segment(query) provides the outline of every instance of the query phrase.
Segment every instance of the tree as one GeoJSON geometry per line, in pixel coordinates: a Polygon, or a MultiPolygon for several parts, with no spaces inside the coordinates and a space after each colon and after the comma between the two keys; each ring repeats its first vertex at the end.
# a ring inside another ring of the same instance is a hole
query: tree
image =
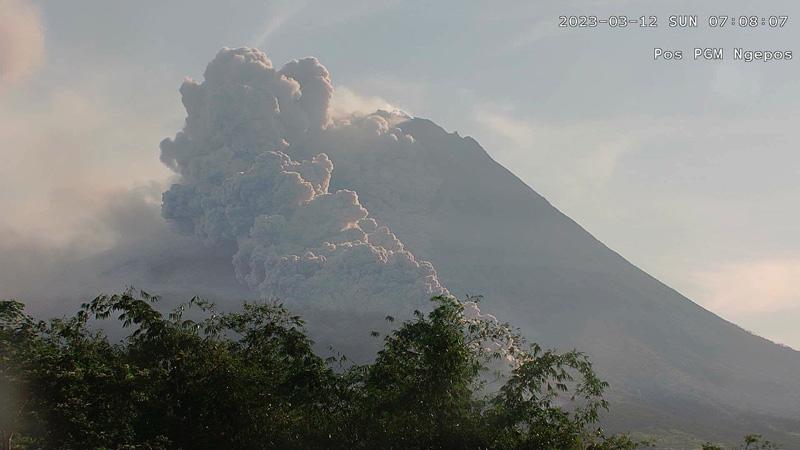
{"type": "Polygon", "coordinates": [[[21,432],[30,438],[29,448],[188,448],[290,448],[315,440],[327,427],[317,427],[326,417],[319,410],[338,379],[324,361],[314,355],[300,320],[279,306],[246,304],[241,312],[219,315],[203,300],[193,299],[164,318],[153,306],[158,298],[143,292],[137,297],[131,290],[121,295],[99,297],[82,307],[74,317],[41,322],[24,315],[19,303],[3,302],[0,330],[3,348],[2,373],[4,382],[30,394],[15,423],[4,424],[4,429],[21,432]],[[90,331],[89,320],[101,320],[113,315],[133,332],[122,342],[112,345],[102,333],[90,331]],[[184,310],[195,307],[204,318],[199,321],[184,319],[184,310]]]}
{"type": "MultiPolygon", "coordinates": [[[[738,448],[740,450],[778,450],[780,447],[776,444],[763,438],[763,436],[756,434],[749,434],[744,437],[743,442],[738,448]]],[[[702,450],[724,450],[723,447],[717,445],[709,442],[702,445],[702,450]]]]}
{"type": "Polygon", "coordinates": [[[554,351],[545,351],[535,344],[525,349],[523,339],[506,324],[465,317],[463,303],[453,297],[435,297],[437,307],[427,316],[417,312],[414,320],[406,323],[389,335],[374,364],[364,368],[363,387],[365,397],[359,410],[366,417],[355,421],[365,427],[359,431],[372,446],[408,448],[508,448],[567,449],[594,448],[634,449],[639,444],[624,436],[606,437],[600,429],[591,427],[597,422],[599,410],[607,407],[601,395],[607,384],[596,377],[587,358],[577,351],[560,354],[554,351]],[[499,392],[484,391],[485,375],[491,360],[505,358],[512,360],[507,380],[499,392]]]}
{"type": "Polygon", "coordinates": [[[561,353],[528,344],[506,324],[465,316],[463,302],[451,297],[435,297],[431,313],[418,312],[383,338],[383,346],[372,364],[348,366],[340,359],[323,359],[314,353],[302,320],[277,303],[245,303],[239,312],[219,313],[214,306],[196,297],[165,316],[154,307],[158,297],[130,290],[118,295],[96,297],[71,317],[40,322],[25,314],[21,302],[0,302],[0,375],[4,408],[1,426],[5,435],[13,435],[16,449],[135,449],[440,448],[619,450],[642,446],[625,435],[607,436],[597,425],[598,415],[607,405],[601,394],[608,385],[596,376],[587,357],[576,351],[561,353]],[[97,322],[113,317],[130,332],[120,342],[110,342],[97,322]]]}

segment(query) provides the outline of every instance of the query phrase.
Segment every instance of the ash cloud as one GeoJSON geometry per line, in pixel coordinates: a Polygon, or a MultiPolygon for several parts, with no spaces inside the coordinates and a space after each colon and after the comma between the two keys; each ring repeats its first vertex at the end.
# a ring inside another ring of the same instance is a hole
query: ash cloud
{"type": "Polygon", "coordinates": [[[131,285],[163,296],[167,307],[173,303],[183,301],[195,295],[200,295],[215,301],[235,302],[249,298],[251,294],[235,280],[229,257],[231,250],[223,245],[205,246],[198,238],[176,234],[160,216],[160,184],[111,192],[103,207],[95,211],[91,220],[84,223],[86,233],[65,244],[55,246],[35,234],[27,234],[0,226],[0,299],[15,298],[24,302],[31,313],[45,317],[73,313],[77,305],[102,293],[118,292],[131,285]],[[114,243],[105,247],[95,238],[97,233],[107,235],[114,243]]]}
{"type": "Polygon", "coordinates": [[[0,81],[18,81],[32,72],[41,62],[44,56],[44,37],[43,28],[38,10],[26,0],[0,0],[0,81]]]}
{"type": "Polygon", "coordinates": [[[291,62],[278,70],[261,51],[250,49],[223,49],[210,63],[201,82],[186,79],[180,90],[187,115],[183,129],[161,143],[161,161],[175,173],[174,184],[165,191],[157,182],[146,188],[110,192],[99,201],[79,238],[57,248],[40,238],[0,229],[0,298],[18,298],[28,303],[33,314],[71,313],[76,304],[103,292],[118,292],[130,284],[164,296],[169,304],[198,294],[219,303],[225,309],[238,307],[247,297],[277,298],[305,318],[316,341],[361,361],[371,358],[380,341],[364,342],[370,330],[389,332],[386,314],[404,320],[413,310],[429,310],[431,296],[448,293],[431,265],[410,251],[431,253],[422,221],[418,231],[406,230],[409,247],[386,226],[400,217],[421,217],[432,203],[441,182],[434,168],[426,165],[426,148],[399,126],[411,117],[399,111],[366,114],[333,114],[330,73],[313,57],[291,62]],[[362,199],[381,212],[377,218],[362,199]]]}
{"type": "MultiPolygon", "coordinates": [[[[232,258],[237,278],[264,297],[276,297],[293,306],[331,313],[386,315],[425,307],[430,296],[447,293],[431,264],[417,259],[397,237],[362,205],[356,192],[346,189],[330,190],[330,182],[341,161],[344,179],[357,175],[363,168],[353,161],[386,153],[386,146],[402,148],[415,142],[380,115],[333,121],[329,112],[333,89],[328,71],[314,57],[290,62],[278,70],[258,49],[222,49],[207,68],[202,82],[188,80],[180,87],[187,113],[184,130],[161,143],[161,160],[181,177],[163,196],[162,216],[183,233],[200,236],[209,246],[231,241],[237,249],[232,258]],[[328,146],[337,153],[334,162],[324,151],[328,146]],[[376,146],[384,147],[382,152],[369,151],[376,146]],[[350,151],[342,148],[351,143],[350,151]]],[[[380,190],[382,173],[365,173],[373,181],[380,190]]]]}

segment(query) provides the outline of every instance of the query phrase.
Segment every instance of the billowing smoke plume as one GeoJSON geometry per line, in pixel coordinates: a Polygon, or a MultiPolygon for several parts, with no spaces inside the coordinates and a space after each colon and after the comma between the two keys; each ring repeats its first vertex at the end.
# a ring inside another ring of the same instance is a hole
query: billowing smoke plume
{"type": "MultiPolygon", "coordinates": [[[[329,190],[335,163],[325,153],[309,154],[309,148],[324,146],[329,139],[335,148],[356,134],[360,143],[346,159],[369,158],[369,145],[406,145],[414,141],[379,115],[333,124],[328,112],[332,89],[328,71],[313,57],[290,62],[278,71],[264,54],[255,49],[223,49],[207,67],[202,84],[188,79],[181,88],[187,118],[183,131],[161,143],[161,160],[182,177],[163,196],[162,215],[184,233],[198,235],[208,243],[235,242],[237,251],[233,258],[237,277],[265,297],[276,297],[295,306],[308,306],[327,311],[354,311],[383,314],[419,308],[432,296],[446,293],[430,263],[417,260],[388,228],[371,217],[353,190],[329,190]]],[[[381,186],[380,173],[364,174],[381,186]]],[[[420,195],[409,182],[410,195],[420,195]]],[[[346,163],[353,177],[356,165],[346,163]]]]}

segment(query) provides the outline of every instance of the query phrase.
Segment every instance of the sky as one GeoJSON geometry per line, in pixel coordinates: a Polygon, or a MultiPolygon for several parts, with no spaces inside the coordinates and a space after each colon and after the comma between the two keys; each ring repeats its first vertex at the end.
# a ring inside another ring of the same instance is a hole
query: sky
{"type": "Polygon", "coordinates": [[[800,71],[797,60],[779,62],[691,61],[694,47],[723,47],[729,57],[734,48],[790,50],[800,37],[800,4],[793,0],[743,1],[606,0],[493,2],[433,1],[212,1],[0,0],[0,239],[35,238],[51,248],[112,242],[116,238],[94,219],[99,209],[127,189],[149,189],[159,193],[171,174],[158,160],[158,143],[181,127],[184,116],[178,88],[185,77],[200,79],[206,64],[221,47],[254,46],[264,50],[277,66],[298,57],[315,56],[330,70],[336,90],[334,108],[369,110],[390,105],[475,138],[495,158],[603,242],[646,271],[717,314],[769,339],[800,349],[800,153],[796,150],[800,129],[800,71]],[[665,21],[670,14],[725,15],[788,15],[790,20],[783,29],[668,29],[665,21]],[[659,29],[559,29],[558,15],[659,15],[659,29]],[[684,49],[689,60],[678,62],[653,61],[653,48],[684,49]]]}

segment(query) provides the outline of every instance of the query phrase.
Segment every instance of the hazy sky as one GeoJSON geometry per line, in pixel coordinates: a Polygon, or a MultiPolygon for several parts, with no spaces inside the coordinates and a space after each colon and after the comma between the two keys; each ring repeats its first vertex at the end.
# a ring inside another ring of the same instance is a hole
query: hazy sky
{"type": "Polygon", "coordinates": [[[90,217],[122,189],[164,183],[170,173],[158,162],[158,142],[180,128],[184,115],[177,89],[185,75],[200,79],[205,65],[222,46],[251,45],[263,49],[278,66],[291,59],[313,54],[330,69],[337,89],[337,105],[343,108],[394,105],[476,139],[498,160],[601,240],[645,270],[720,315],[771,339],[800,348],[800,169],[800,72],[797,60],[770,63],[730,61],[734,47],[800,51],[800,7],[797,1],[630,1],[408,2],[200,1],[0,0],[0,212],[0,233],[33,236],[54,246],[73,244],[75,240],[108,239],[90,217]],[[670,29],[665,25],[669,14],[728,15],[789,15],[784,29],[670,29]],[[659,15],[659,29],[560,29],[557,16],[571,14],[659,15]],[[725,47],[727,61],[691,61],[693,47],[725,47]],[[684,49],[688,62],[654,62],[653,47],[684,49]]]}

